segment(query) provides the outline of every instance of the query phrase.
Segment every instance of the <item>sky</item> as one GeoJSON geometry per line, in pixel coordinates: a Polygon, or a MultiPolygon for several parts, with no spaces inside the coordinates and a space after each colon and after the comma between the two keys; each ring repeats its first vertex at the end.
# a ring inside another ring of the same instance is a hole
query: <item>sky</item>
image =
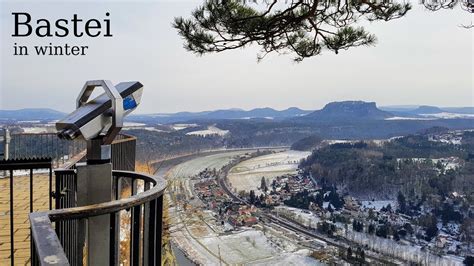
{"type": "Polygon", "coordinates": [[[335,55],[327,51],[321,55],[306,59],[300,63],[294,63],[291,55],[270,54],[261,62],[257,61],[258,46],[221,53],[198,56],[183,49],[183,40],[171,26],[174,17],[180,16],[189,17],[192,10],[203,1],[85,1],[12,1],[0,0],[0,60],[0,109],[47,108],[68,112],[75,108],[75,100],[86,80],[107,79],[115,83],[132,80],[137,80],[144,84],[143,100],[136,113],[159,113],[237,108],[249,109],[260,107],[283,109],[294,106],[304,109],[319,109],[329,102],[347,100],[375,101],[378,106],[405,105],[474,106],[473,77],[473,32],[458,25],[472,23],[472,15],[457,7],[453,10],[443,10],[433,13],[421,7],[417,1],[411,2],[414,8],[403,18],[388,22],[363,23],[367,30],[376,35],[378,40],[376,46],[353,48],[335,55]],[[74,13],[81,18],[103,20],[110,12],[112,38],[99,37],[95,38],[58,37],[42,38],[34,35],[27,37],[12,37],[14,26],[12,12],[29,12],[33,20],[46,18],[53,22],[57,19],[71,19],[74,13]],[[89,45],[86,56],[38,56],[32,54],[34,45],[45,45],[50,44],[89,45]],[[31,48],[29,56],[13,56],[14,43],[31,48]]]}

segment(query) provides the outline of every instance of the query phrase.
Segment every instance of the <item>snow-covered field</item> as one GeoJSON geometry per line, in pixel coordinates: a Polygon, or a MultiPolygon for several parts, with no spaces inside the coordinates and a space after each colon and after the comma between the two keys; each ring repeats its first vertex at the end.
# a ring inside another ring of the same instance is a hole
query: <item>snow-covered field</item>
{"type": "Polygon", "coordinates": [[[247,151],[237,151],[222,153],[200,157],[192,160],[187,161],[174,167],[169,173],[171,178],[178,177],[190,177],[195,175],[203,170],[207,168],[210,169],[219,169],[230,162],[230,160],[236,156],[254,152],[254,150],[249,150],[247,151]]]}
{"type": "Polygon", "coordinates": [[[294,252],[288,252],[274,246],[263,232],[253,229],[248,229],[248,230],[234,234],[221,236],[214,238],[207,238],[203,239],[203,243],[211,250],[217,253],[220,251],[220,254],[225,254],[225,259],[228,264],[235,265],[247,264],[258,265],[318,265],[315,260],[308,256],[310,251],[306,250],[298,250],[294,252]]]}
{"type": "Polygon", "coordinates": [[[280,254],[277,256],[269,260],[260,261],[258,262],[252,263],[252,265],[273,265],[280,266],[297,265],[295,266],[304,265],[327,265],[325,264],[320,262],[310,257],[309,256],[309,250],[300,250],[293,253],[288,253],[280,254]]]}
{"type": "Polygon", "coordinates": [[[147,124],[142,123],[130,122],[124,122],[124,127],[142,127],[146,125],[147,124]]]}
{"type": "Polygon", "coordinates": [[[231,186],[238,191],[245,190],[243,191],[257,190],[257,188],[260,184],[262,176],[270,182],[276,177],[285,174],[295,174],[300,160],[310,155],[310,152],[294,151],[291,150],[282,152],[256,157],[242,162],[235,166],[229,171],[228,180],[231,186]]]}
{"type": "Polygon", "coordinates": [[[209,249],[215,253],[225,254],[225,261],[230,264],[238,264],[249,263],[253,261],[271,258],[276,255],[276,250],[270,246],[266,238],[263,234],[263,232],[252,229],[249,230],[229,235],[224,235],[215,237],[203,238],[202,243],[209,249]]]}
{"type": "Polygon", "coordinates": [[[229,131],[227,130],[223,130],[214,126],[208,126],[207,130],[201,130],[189,132],[185,135],[196,135],[200,136],[217,135],[222,136],[226,135],[229,131]]]}
{"type": "Polygon", "coordinates": [[[177,131],[188,128],[193,127],[199,126],[196,124],[173,124],[171,127],[175,130],[177,131]]]}
{"type": "Polygon", "coordinates": [[[157,132],[166,132],[166,131],[158,129],[154,127],[125,127],[127,128],[123,128],[122,130],[126,130],[139,129],[150,131],[157,132]]]}

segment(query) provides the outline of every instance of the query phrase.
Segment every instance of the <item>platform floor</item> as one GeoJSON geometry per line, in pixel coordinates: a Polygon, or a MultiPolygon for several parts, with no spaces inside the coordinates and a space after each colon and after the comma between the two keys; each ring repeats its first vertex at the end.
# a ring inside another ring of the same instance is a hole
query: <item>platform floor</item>
{"type": "MultiPolygon", "coordinates": [[[[14,209],[13,213],[14,221],[14,251],[15,265],[30,265],[30,228],[28,219],[30,198],[29,191],[29,176],[14,176],[14,189],[13,193],[14,197],[14,209]]],[[[10,188],[10,178],[0,178],[0,265],[11,265],[10,260],[10,188]]],[[[40,174],[34,174],[33,186],[34,190],[33,195],[33,203],[34,211],[48,210],[48,206],[49,202],[48,197],[48,175],[40,174]]]]}

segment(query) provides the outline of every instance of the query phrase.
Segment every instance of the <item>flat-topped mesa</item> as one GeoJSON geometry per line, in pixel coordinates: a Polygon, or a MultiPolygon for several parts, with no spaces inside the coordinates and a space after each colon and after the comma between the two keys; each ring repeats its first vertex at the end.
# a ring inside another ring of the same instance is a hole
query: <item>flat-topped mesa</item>
{"type": "Polygon", "coordinates": [[[387,112],[378,109],[375,102],[353,101],[343,101],[341,102],[332,102],[327,104],[323,109],[319,110],[307,115],[307,117],[313,119],[323,121],[333,121],[333,122],[345,120],[349,121],[360,120],[380,120],[394,116],[387,112]]]}
{"type": "Polygon", "coordinates": [[[376,104],[375,102],[354,101],[342,101],[338,102],[331,102],[325,105],[325,106],[322,110],[336,109],[351,110],[362,109],[360,110],[369,109],[373,109],[371,108],[377,109],[376,104]]]}

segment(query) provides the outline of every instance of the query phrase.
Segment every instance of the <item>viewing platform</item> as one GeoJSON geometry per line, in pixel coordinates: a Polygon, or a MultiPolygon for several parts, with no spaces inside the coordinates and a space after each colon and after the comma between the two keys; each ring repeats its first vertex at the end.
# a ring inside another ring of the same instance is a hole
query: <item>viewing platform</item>
{"type": "Polygon", "coordinates": [[[68,147],[61,146],[55,134],[25,134],[19,133],[11,135],[10,151],[15,151],[15,157],[0,161],[0,173],[6,177],[0,179],[0,199],[1,203],[0,216],[1,225],[0,230],[0,265],[82,265],[86,263],[87,257],[86,251],[89,243],[87,221],[94,217],[110,217],[110,229],[107,248],[99,251],[103,256],[108,256],[111,264],[126,263],[130,265],[161,265],[163,196],[166,186],[165,180],[151,175],[135,172],[135,137],[121,134],[117,136],[111,145],[111,162],[113,166],[113,197],[111,201],[84,206],[78,206],[77,197],[77,164],[85,160],[84,145],[73,144],[84,149],[68,147]],[[27,150],[24,144],[35,143],[48,143],[48,149],[40,148],[27,150]],[[48,158],[31,159],[35,155],[48,158]]]}

